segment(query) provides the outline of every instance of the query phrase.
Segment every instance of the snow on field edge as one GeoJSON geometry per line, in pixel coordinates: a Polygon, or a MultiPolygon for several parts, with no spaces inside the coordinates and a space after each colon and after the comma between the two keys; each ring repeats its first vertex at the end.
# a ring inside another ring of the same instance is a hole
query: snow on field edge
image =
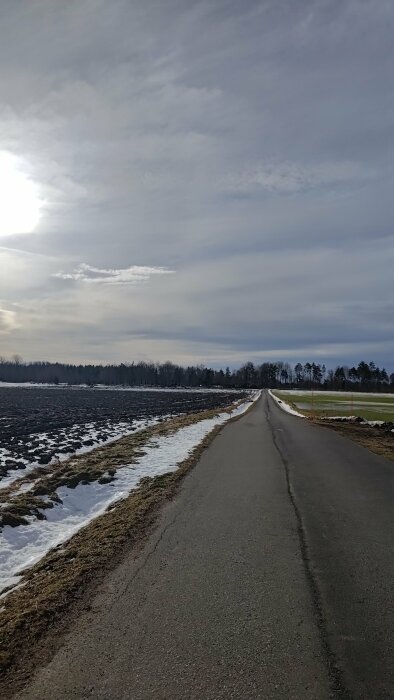
{"type": "Polygon", "coordinates": [[[80,529],[105,511],[111,504],[128,496],[130,492],[136,489],[141,478],[145,476],[153,477],[166,473],[175,471],[178,467],[216,426],[223,424],[232,418],[242,415],[260,396],[262,392],[255,392],[249,399],[241,404],[230,413],[221,413],[215,418],[203,420],[178,430],[175,434],[151,438],[144,448],[145,454],[133,464],[129,464],[117,470],[115,480],[107,484],[91,483],[86,485],[80,484],[74,490],[63,486],[56,491],[63,503],[55,505],[53,509],[44,511],[48,520],[39,521],[31,517],[28,525],[15,527],[5,526],[0,536],[0,590],[18,584],[21,580],[20,572],[36,563],[52,548],[66,541],[80,529]]]}
{"type": "MultiPolygon", "coordinates": [[[[103,447],[131,434],[135,434],[145,429],[155,426],[163,419],[174,417],[175,413],[147,419],[137,419],[128,424],[124,422],[118,422],[113,425],[113,431],[105,440],[97,441],[95,436],[101,431],[98,429],[93,429],[89,430],[85,427],[85,432],[81,435],[81,440],[92,439],[94,444],[90,446],[83,446],[65,454],[55,451],[54,456],[46,466],[48,467],[52,465],[89,452],[99,447],[103,447]]],[[[43,465],[36,461],[30,462],[18,456],[17,461],[22,462],[26,465],[24,469],[9,469],[7,476],[1,477],[0,482],[0,491],[6,488],[17,481],[24,478],[25,476],[43,465]]],[[[12,454],[5,448],[0,448],[0,456],[5,457],[12,454]]]]}
{"type": "Polygon", "coordinates": [[[97,384],[93,385],[83,384],[73,384],[61,383],[57,384],[51,383],[17,382],[10,382],[0,381],[0,388],[33,388],[38,389],[42,388],[49,389],[88,389],[91,391],[119,391],[144,392],[148,391],[155,392],[165,392],[174,393],[178,392],[187,393],[242,393],[244,389],[216,387],[185,387],[179,386],[169,387],[165,387],[145,385],[113,385],[97,384]]]}
{"type": "Polygon", "coordinates": [[[269,389],[268,392],[269,394],[274,400],[281,409],[290,414],[301,418],[305,418],[305,415],[302,414],[296,411],[288,404],[278,397],[269,389]]]}

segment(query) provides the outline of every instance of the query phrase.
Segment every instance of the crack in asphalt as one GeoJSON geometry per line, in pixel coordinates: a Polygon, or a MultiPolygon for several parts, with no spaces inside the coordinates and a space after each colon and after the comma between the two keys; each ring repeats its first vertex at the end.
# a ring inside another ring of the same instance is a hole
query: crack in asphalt
{"type": "Polygon", "coordinates": [[[157,549],[169,529],[173,526],[180,514],[176,513],[169,523],[167,523],[160,533],[159,537],[154,541],[153,545],[149,550],[144,552],[142,560],[131,577],[127,579],[124,586],[118,589],[116,593],[113,597],[113,601],[111,605],[107,606],[107,610],[111,610],[114,606],[127,592],[134,581],[145,567],[157,549]]]}
{"type": "Polygon", "coordinates": [[[344,682],[343,675],[335,653],[330,645],[322,598],[317,580],[313,570],[307,539],[307,534],[300,509],[297,504],[290,477],[290,465],[280,448],[271,419],[269,401],[265,394],[264,410],[267,422],[270,428],[274,445],[284,466],[288,494],[297,522],[297,532],[299,540],[302,560],[312,600],[314,612],[319,633],[323,652],[327,667],[332,698],[339,700],[352,700],[352,697],[344,682]]]}

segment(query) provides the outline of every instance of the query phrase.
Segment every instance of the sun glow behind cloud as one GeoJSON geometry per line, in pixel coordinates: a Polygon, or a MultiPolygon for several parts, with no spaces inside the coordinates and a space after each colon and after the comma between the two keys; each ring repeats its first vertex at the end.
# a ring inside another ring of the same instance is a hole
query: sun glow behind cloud
{"type": "Polygon", "coordinates": [[[10,235],[20,233],[28,233],[34,230],[40,218],[40,201],[37,189],[34,183],[22,172],[20,164],[17,158],[8,152],[0,152],[0,236],[10,235]]]}

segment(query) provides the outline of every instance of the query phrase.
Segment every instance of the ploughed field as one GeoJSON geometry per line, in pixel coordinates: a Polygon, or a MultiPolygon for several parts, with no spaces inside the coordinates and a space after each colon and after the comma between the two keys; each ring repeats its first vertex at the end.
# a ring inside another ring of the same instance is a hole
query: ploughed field
{"type": "Polygon", "coordinates": [[[225,407],[245,394],[224,391],[178,390],[165,391],[153,390],[92,389],[72,387],[41,388],[37,387],[0,387],[0,486],[18,473],[22,476],[24,470],[33,466],[47,465],[87,451],[128,434],[149,424],[172,416],[225,407]]]}
{"type": "Polygon", "coordinates": [[[294,390],[288,391],[274,390],[277,396],[298,411],[306,415],[319,417],[352,416],[358,416],[367,421],[375,421],[394,422],[394,394],[389,394],[323,391],[300,391],[294,390]]]}

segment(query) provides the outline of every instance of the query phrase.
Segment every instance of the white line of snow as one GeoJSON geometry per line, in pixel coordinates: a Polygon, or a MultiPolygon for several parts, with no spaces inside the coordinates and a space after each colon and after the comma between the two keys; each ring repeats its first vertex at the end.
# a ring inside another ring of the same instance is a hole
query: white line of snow
{"type": "Polygon", "coordinates": [[[378,427],[386,425],[389,422],[381,420],[370,420],[362,419],[358,416],[333,416],[327,415],[329,416],[319,416],[320,420],[332,421],[341,422],[357,422],[361,425],[367,425],[371,427],[378,427]]]}
{"type": "Polygon", "coordinates": [[[0,381],[0,388],[6,388],[25,387],[32,388],[43,387],[43,388],[59,386],[63,387],[68,385],[62,384],[58,385],[47,383],[41,383],[41,384],[30,382],[12,382],[0,381]]]}
{"type": "Polygon", "coordinates": [[[129,493],[137,487],[141,478],[145,476],[153,477],[162,474],[175,471],[180,463],[187,458],[195,447],[216,427],[245,412],[253,402],[259,398],[262,392],[257,392],[247,401],[242,403],[230,413],[221,413],[215,418],[203,420],[181,429],[171,435],[152,438],[144,448],[145,454],[136,461],[117,470],[115,480],[107,484],[91,483],[86,485],[80,484],[74,490],[63,486],[57,491],[62,503],[44,511],[47,519],[42,521],[30,517],[28,525],[15,527],[5,526],[0,536],[0,590],[18,583],[21,579],[20,572],[40,560],[49,550],[70,538],[73,534],[107,509],[110,504],[127,497],[129,493]]]}
{"type": "Polygon", "coordinates": [[[271,396],[281,409],[290,414],[301,418],[305,418],[305,415],[302,414],[296,411],[288,404],[278,397],[269,389],[268,392],[270,396],[271,396]]]}
{"type": "Polygon", "coordinates": [[[245,391],[243,389],[216,387],[183,387],[179,386],[171,387],[163,387],[144,385],[131,386],[127,385],[110,385],[98,384],[93,386],[85,384],[71,384],[61,383],[57,384],[51,383],[17,382],[8,382],[0,381],[0,388],[34,388],[69,389],[85,389],[103,391],[121,391],[144,392],[148,391],[153,392],[164,392],[201,393],[241,393],[245,391]]]}
{"type": "MultiPolygon", "coordinates": [[[[354,399],[357,400],[364,397],[391,398],[394,400],[394,393],[367,392],[351,391],[352,390],[347,391],[317,390],[313,390],[314,394],[321,396],[333,396],[345,399],[353,394],[354,399]]],[[[311,396],[312,390],[298,389],[286,389],[285,392],[290,394],[292,393],[303,396],[311,396]]]]}
{"type": "Polygon", "coordinates": [[[358,417],[354,415],[345,416],[341,416],[337,415],[339,416],[319,416],[319,419],[324,420],[329,420],[347,422],[352,422],[357,421],[358,417]]]}

